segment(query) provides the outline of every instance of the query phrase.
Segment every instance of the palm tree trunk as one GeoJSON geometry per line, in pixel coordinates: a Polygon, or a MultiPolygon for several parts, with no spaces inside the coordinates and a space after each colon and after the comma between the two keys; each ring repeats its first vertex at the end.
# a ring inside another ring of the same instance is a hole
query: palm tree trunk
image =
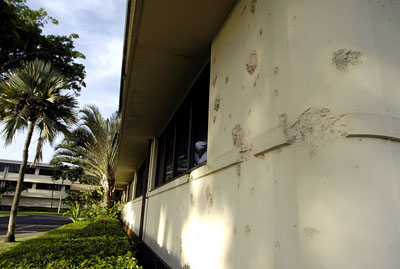
{"type": "Polygon", "coordinates": [[[17,184],[11,209],[9,220],[8,231],[4,239],[4,242],[15,242],[15,237],[16,219],[18,207],[22,190],[23,183],[26,165],[28,158],[28,152],[32,137],[34,129],[34,122],[29,121],[28,132],[25,142],[24,146],[22,164],[21,162],[19,173],[17,184]]]}
{"type": "Polygon", "coordinates": [[[108,208],[110,208],[110,185],[107,179],[105,181],[104,179],[102,186],[103,184],[103,207],[108,208]]]}

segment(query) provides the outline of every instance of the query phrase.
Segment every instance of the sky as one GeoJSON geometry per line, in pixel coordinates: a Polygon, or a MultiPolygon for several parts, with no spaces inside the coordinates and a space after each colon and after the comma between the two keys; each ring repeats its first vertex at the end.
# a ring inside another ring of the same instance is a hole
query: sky
{"type": "MultiPolygon", "coordinates": [[[[69,35],[74,32],[80,36],[75,40],[74,44],[77,50],[85,55],[86,59],[78,61],[84,65],[86,72],[86,88],[82,89],[78,104],[82,107],[89,104],[98,106],[103,116],[108,117],[118,109],[119,101],[120,78],[122,63],[123,37],[124,32],[126,0],[27,0],[26,4],[32,9],[44,8],[50,16],[54,17],[59,21],[59,25],[47,24],[43,30],[43,34],[69,35]]],[[[22,160],[22,153],[26,132],[22,132],[17,134],[16,138],[12,144],[6,147],[4,145],[4,141],[0,139],[0,159],[15,160],[22,160]]],[[[52,158],[54,151],[48,144],[44,147],[42,163],[48,163],[52,158]]],[[[37,134],[32,140],[29,150],[29,161],[33,160],[35,153],[37,138],[37,134]]]]}

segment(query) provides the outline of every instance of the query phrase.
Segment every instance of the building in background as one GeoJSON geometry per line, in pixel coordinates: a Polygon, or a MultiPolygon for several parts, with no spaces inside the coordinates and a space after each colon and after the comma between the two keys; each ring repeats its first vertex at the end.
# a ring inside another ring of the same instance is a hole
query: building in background
{"type": "MultiPolygon", "coordinates": [[[[58,208],[60,201],[60,195],[63,202],[66,196],[66,190],[70,189],[71,182],[68,180],[59,180],[53,181],[51,177],[53,174],[54,169],[51,165],[45,164],[39,164],[34,168],[30,167],[31,163],[28,163],[26,168],[24,182],[23,184],[26,189],[21,193],[21,197],[19,205],[21,207],[46,208],[58,208]]],[[[0,186],[9,186],[15,188],[17,183],[19,170],[21,162],[17,161],[4,160],[0,160],[0,186]]],[[[4,193],[0,202],[0,206],[11,206],[14,195],[13,191],[4,193]]],[[[66,207],[61,201],[61,209],[66,207]]]]}
{"type": "Polygon", "coordinates": [[[117,188],[125,190],[127,203],[123,219],[129,233],[172,268],[212,269],[258,268],[279,269],[376,269],[400,269],[400,1],[334,0],[305,1],[293,0],[180,0],[160,1],[128,0],[120,106],[122,121],[116,183],[117,188]]]}

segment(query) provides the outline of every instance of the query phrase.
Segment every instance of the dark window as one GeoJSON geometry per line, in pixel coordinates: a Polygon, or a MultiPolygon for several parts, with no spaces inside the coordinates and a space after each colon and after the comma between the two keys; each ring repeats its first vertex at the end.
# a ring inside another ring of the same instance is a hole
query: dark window
{"type": "Polygon", "coordinates": [[[202,72],[199,77],[162,134],[159,139],[157,166],[157,171],[155,187],[159,186],[168,182],[179,176],[188,172],[193,168],[202,164],[207,161],[207,143],[208,121],[209,85],[209,64],[202,72]]]}
{"type": "Polygon", "coordinates": [[[39,175],[52,176],[53,176],[54,172],[54,170],[46,169],[40,169],[39,171],[39,175]]]}
{"type": "Polygon", "coordinates": [[[17,181],[6,181],[5,185],[9,187],[14,187],[15,188],[17,184],[17,181]]]}
{"type": "Polygon", "coordinates": [[[17,166],[8,166],[8,172],[11,173],[19,173],[19,168],[21,167],[17,166]]]}
{"type": "MultiPolygon", "coordinates": [[[[9,187],[11,187],[16,188],[17,182],[18,181],[6,181],[5,185],[9,187]]],[[[30,182],[23,182],[23,187],[26,189],[31,189],[33,184],[30,182]]]]}
{"type": "Polygon", "coordinates": [[[148,155],[145,161],[144,161],[140,167],[137,172],[137,177],[135,193],[135,198],[139,197],[143,195],[144,184],[145,180],[148,176],[148,163],[149,157],[148,155]]]}
{"type": "Polygon", "coordinates": [[[25,170],[25,174],[35,174],[35,168],[26,168],[25,170]]]}
{"type": "Polygon", "coordinates": [[[5,168],[5,165],[0,165],[0,172],[4,172],[5,168]]]}
{"type": "Polygon", "coordinates": [[[23,184],[24,188],[29,189],[31,189],[33,185],[33,183],[29,182],[23,182],[23,184]]]}
{"type": "Polygon", "coordinates": [[[69,186],[65,186],[65,190],[70,190],[70,186],[68,185],[69,186]]]}
{"type": "Polygon", "coordinates": [[[60,191],[61,189],[61,185],[55,184],[49,184],[41,183],[37,183],[36,188],[36,189],[45,190],[49,190],[60,191]]]}

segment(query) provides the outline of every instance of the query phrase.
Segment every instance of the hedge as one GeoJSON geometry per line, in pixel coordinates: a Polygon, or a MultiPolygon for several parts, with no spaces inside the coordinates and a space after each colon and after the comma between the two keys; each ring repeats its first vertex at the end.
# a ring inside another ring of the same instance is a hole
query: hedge
{"type": "Polygon", "coordinates": [[[0,268],[129,268],[138,269],[143,268],[136,265],[136,260],[132,255],[132,245],[123,231],[118,221],[99,221],[81,221],[74,223],[68,224],[33,239],[25,241],[11,250],[0,255],[0,268]]]}

